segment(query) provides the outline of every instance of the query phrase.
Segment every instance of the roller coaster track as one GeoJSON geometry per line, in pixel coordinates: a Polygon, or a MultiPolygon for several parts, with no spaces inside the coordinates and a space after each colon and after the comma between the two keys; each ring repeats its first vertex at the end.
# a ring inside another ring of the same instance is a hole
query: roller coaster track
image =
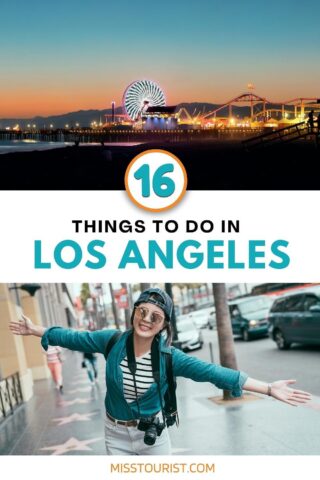
{"type": "Polygon", "coordinates": [[[202,117],[202,119],[204,119],[216,116],[217,113],[225,108],[231,108],[231,106],[235,103],[250,103],[253,107],[253,103],[259,103],[261,102],[265,104],[271,102],[269,102],[264,98],[250,92],[249,93],[247,92],[235,97],[227,102],[216,109],[209,112],[202,117]]]}
{"type": "Polygon", "coordinates": [[[215,109],[209,112],[202,116],[202,120],[210,118],[215,117],[218,112],[226,108],[229,108],[229,113],[231,113],[231,109],[233,104],[238,103],[246,103],[251,105],[251,115],[253,118],[253,106],[259,103],[263,103],[263,111],[267,110],[267,105],[283,105],[281,106],[289,105],[298,106],[303,109],[306,107],[312,107],[316,106],[320,109],[320,102],[318,98],[314,97],[306,97],[296,98],[284,101],[271,101],[266,98],[251,92],[247,92],[233,98],[227,102],[215,109]]]}
{"type": "Polygon", "coordinates": [[[260,111],[254,114],[254,118],[263,117],[265,114],[270,115],[273,113],[277,114],[282,113],[292,113],[292,112],[287,110],[283,110],[279,108],[266,108],[265,111],[260,111]]]}

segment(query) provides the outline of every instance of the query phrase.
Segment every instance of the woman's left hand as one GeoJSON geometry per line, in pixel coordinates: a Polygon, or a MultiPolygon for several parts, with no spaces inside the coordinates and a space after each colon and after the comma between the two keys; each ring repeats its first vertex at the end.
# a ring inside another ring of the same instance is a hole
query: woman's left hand
{"type": "Polygon", "coordinates": [[[297,406],[301,404],[307,403],[311,399],[311,395],[307,392],[300,390],[294,389],[289,386],[296,383],[296,380],[282,380],[271,383],[271,396],[279,400],[289,404],[293,406],[297,406]]]}

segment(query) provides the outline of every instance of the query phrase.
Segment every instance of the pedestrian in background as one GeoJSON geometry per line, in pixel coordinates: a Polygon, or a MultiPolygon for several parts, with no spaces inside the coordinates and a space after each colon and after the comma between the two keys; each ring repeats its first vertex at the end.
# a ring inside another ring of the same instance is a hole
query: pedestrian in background
{"type": "Polygon", "coordinates": [[[97,358],[95,354],[93,353],[86,353],[86,351],[83,355],[83,359],[82,366],[86,368],[89,379],[92,386],[95,385],[97,378],[98,374],[97,367],[97,358]]]}
{"type": "Polygon", "coordinates": [[[46,353],[47,364],[54,382],[57,389],[61,392],[63,391],[63,387],[62,364],[62,349],[58,346],[49,346],[47,350],[44,350],[45,355],[46,353]]]}
{"type": "Polygon", "coordinates": [[[314,127],[314,110],[311,110],[308,115],[308,126],[310,133],[313,133],[314,127]]]}
{"type": "Polygon", "coordinates": [[[243,389],[249,391],[267,395],[294,406],[308,402],[311,397],[309,393],[290,387],[296,380],[281,380],[269,383],[250,378],[246,373],[205,362],[184,353],[180,350],[170,346],[173,302],[166,292],[158,288],[151,288],[141,293],[134,306],[131,318],[132,328],[122,334],[114,330],[88,331],[84,332],[58,327],[45,328],[38,325],[34,325],[30,319],[24,316],[20,320],[10,322],[10,328],[13,333],[19,335],[32,335],[40,337],[42,345],[46,350],[49,345],[58,345],[77,351],[105,354],[106,361],[106,376],[107,392],[105,400],[106,413],[105,424],[105,438],[107,455],[167,455],[171,453],[171,445],[167,427],[171,426],[178,420],[175,402],[170,399],[166,403],[166,395],[172,393],[172,376],[189,378],[197,382],[209,382],[221,389],[230,390],[233,397],[241,397],[243,389]]]}

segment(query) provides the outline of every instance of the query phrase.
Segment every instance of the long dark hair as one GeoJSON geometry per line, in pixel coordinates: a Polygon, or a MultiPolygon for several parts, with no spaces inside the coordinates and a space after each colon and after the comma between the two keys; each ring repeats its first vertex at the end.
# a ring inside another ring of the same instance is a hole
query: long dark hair
{"type": "Polygon", "coordinates": [[[166,345],[169,346],[171,345],[173,336],[172,327],[170,322],[165,321],[164,328],[163,326],[162,332],[165,331],[166,333],[166,345]]]}

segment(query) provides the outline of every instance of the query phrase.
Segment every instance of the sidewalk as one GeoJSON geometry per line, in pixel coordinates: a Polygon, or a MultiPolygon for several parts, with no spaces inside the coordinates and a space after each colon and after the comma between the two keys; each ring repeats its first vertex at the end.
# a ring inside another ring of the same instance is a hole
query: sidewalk
{"type": "Polygon", "coordinates": [[[209,400],[215,395],[217,390],[209,384],[197,384],[184,379],[179,379],[180,394],[178,403],[180,412],[181,423],[180,428],[171,428],[171,436],[174,447],[182,449],[176,453],[186,454],[243,455],[320,455],[320,398],[314,397],[309,406],[294,407],[264,396],[249,395],[255,400],[245,400],[228,403],[229,406],[218,405],[209,400]]]}
{"type": "MultiPolygon", "coordinates": [[[[170,432],[174,454],[191,455],[197,454],[224,455],[313,455],[320,454],[320,399],[315,398],[311,405],[295,408],[268,398],[251,396],[247,399],[239,402],[233,402],[228,406],[217,404],[209,399],[222,393],[210,384],[203,384],[180,378],[178,382],[178,400],[180,419],[180,427],[171,427],[170,432]]],[[[104,455],[104,397],[105,393],[104,376],[104,359],[99,355],[99,383],[94,387],[89,386],[86,370],[81,368],[82,355],[75,352],[66,352],[64,367],[64,394],[55,390],[50,379],[35,382],[34,397],[0,425],[0,455],[50,455],[54,454],[85,455],[104,455]]]]}

